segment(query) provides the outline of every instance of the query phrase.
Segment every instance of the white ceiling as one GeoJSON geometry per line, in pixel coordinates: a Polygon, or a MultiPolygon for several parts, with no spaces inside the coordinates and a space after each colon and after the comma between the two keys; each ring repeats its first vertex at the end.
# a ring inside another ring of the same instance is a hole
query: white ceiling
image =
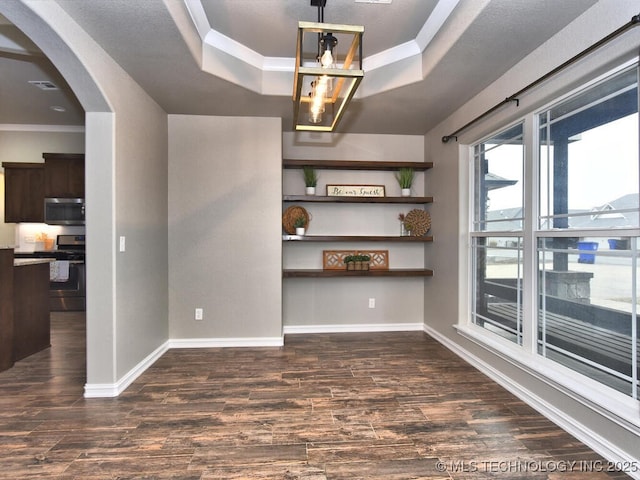
{"type": "MultiPolygon", "coordinates": [[[[293,65],[298,20],[317,21],[318,9],[305,0],[54,0],[120,64],[168,113],[208,115],[282,116],[284,130],[291,130],[293,65]]],[[[342,132],[424,134],[595,3],[597,0],[394,0],[388,3],[366,3],[354,0],[328,0],[323,16],[326,23],[365,25],[363,44],[365,77],[338,130],[342,132]]],[[[10,23],[0,18],[0,124],[42,124],[83,125],[83,111],[64,81],[39,50],[10,23]],[[61,88],[56,91],[42,91],[26,82],[30,80],[50,80],[61,88]],[[53,105],[62,105],[68,110],[60,114],[49,109],[53,105]]],[[[507,91],[496,103],[513,93],[507,91]]]]}

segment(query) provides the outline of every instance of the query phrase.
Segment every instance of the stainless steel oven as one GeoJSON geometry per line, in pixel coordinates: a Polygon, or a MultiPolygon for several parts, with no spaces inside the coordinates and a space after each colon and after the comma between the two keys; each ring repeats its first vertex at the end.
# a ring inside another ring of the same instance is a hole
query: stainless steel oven
{"type": "Polygon", "coordinates": [[[85,235],[57,235],[57,249],[55,253],[55,263],[51,265],[50,286],[50,307],[52,311],[84,311],[86,307],[86,277],[85,254],[85,235]]]}
{"type": "Polygon", "coordinates": [[[85,254],[85,235],[57,235],[57,249],[52,251],[38,251],[26,253],[15,253],[16,258],[48,258],[53,259],[50,268],[49,299],[51,311],[86,311],[86,277],[85,254]]]}
{"type": "Polygon", "coordinates": [[[82,311],[86,310],[86,272],[84,260],[56,260],[55,262],[59,265],[68,262],[68,274],[64,280],[57,280],[52,278],[50,282],[50,311],[82,311]]]}

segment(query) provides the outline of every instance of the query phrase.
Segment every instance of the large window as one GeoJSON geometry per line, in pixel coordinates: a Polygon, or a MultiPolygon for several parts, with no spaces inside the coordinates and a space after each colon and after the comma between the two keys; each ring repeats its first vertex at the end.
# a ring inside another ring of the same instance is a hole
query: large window
{"type": "Polygon", "coordinates": [[[482,327],[488,334],[507,338],[533,353],[588,377],[635,399],[639,397],[640,326],[638,321],[640,224],[640,178],[638,100],[638,69],[636,64],[609,76],[554,104],[538,114],[531,114],[523,120],[537,125],[537,138],[525,137],[521,126],[511,127],[474,146],[473,181],[473,221],[471,229],[472,323],[482,327]],[[524,170],[524,151],[531,147],[533,168],[524,170]],[[533,265],[530,275],[523,275],[524,265],[533,265]],[[522,171],[536,172],[526,179],[522,171]],[[526,303],[523,298],[537,299],[526,303]]]}

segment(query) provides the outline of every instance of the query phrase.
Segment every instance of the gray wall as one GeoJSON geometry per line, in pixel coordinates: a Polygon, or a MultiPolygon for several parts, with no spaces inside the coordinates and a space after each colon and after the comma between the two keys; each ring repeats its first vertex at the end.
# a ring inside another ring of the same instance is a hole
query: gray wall
{"type": "MultiPolygon", "coordinates": [[[[83,38],[83,48],[78,46],[79,52],[88,54],[86,65],[98,80],[114,113],[88,112],[86,157],[88,294],[87,299],[88,346],[88,384],[117,383],[124,379],[167,341],[168,327],[167,194],[167,115],[119,66],[88,38],[83,38]],[[126,237],[126,248],[124,252],[119,251],[119,237],[126,237]]],[[[82,38],[84,32],[78,32],[78,40],[82,38]]]]}
{"type": "Polygon", "coordinates": [[[116,339],[117,379],[121,378],[149,354],[165,342],[168,336],[168,260],[167,217],[168,213],[167,190],[167,115],[147,95],[127,86],[126,108],[124,102],[116,114],[116,129],[115,170],[115,240],[112,246],[117,247],[121,235],[126,239],[126,251],[116,253],[116,291],[116,339]]]}
{"type": "MultiPolygon", "coordinates": [[[[583,440],[594,446],[592,440],[597,438],[598,449],[604,446],[608,453],[626,452],[635,458],[640,458],[640,446],[637,427],[626,428],[623,421],[606,418],[576,400],[577,396],[564,394],[559,390],[460,335],[454,327],[460,318],[464,323],[468,319],[467,235],[468,224],[464,213],[468,206],[467,145],[518,118],[526,112],[536,109],[560,93],[568,91],[594,72],[603,72],[614,64],[637,56],[637,46],[640,42],[640,32],[637,28],[541,87],[521,97],[520,109],[509,105],[475,127],[461,134],[457,142],[443,144],[440,139],[556,66],[628,22],[638,11],[636,1],[601,1],[584,15],[517,65],[491,86],[469,102],[425,137],[426,160],[434,161],[436,165],[429,180],[432,186],[431,190],[436,200],[431,211],[433,224],[437,227],[433,249],[426,251],[427,264],[432,264],[438,278],[425,289],[425,324],[428,330],[458,352],[475,359],[512,391],[519,392],[554,414],[556,420],[574,429],[574,433],[583,432],[583,440]]],[[[634,411],[637,418],[637,402],[634,411]]]]}
{"type": "Polygon", "coordinates": [[[248,338],[262,339],[265,344],[281,337],[282,302],[281,295],[281,235],[280,227],[282,184],[281,169],[282,153],[281,119],[169,115],[169,303],[170,339],[238,339],[239,343],[248,338]],[[194,320],[194,308],[204,308],[203,321],[194,320]]]}

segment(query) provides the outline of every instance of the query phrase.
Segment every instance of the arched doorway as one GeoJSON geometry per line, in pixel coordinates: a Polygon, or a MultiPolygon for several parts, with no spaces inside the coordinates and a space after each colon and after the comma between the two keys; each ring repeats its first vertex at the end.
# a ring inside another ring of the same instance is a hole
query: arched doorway
{"type": "MultiPolygon", "coordinates": [[[[52,62],[73,90],[86,112],[86,150],[87,178],[97,170],[97,166],[103,162],[110,165],[114,150],[104,146],[114,144],[114,135],[111,109],[99,85],[95,82],[88,66],[57,31],[65,21],[64,11],[54,2],[39,2],[28,6],[19,0],[9,0],[0,4],[0,12],[6,17],[36,44],[52,62]],[[57,29],[52,26],[57,23],[57,29]]],[[[103,342],[100,336],[100,329],[95,326],[105,323],[105,315],[95,313],[99,307],[104,310],[105,297],[98,293],[98,285],[108,282],[113,273],[107,269],[97,268],[89,274],[87,286],[87,297],[95,307],[87,310],[87,382],[91,384],[91,365],[105,361],[105,357],[96,357],[94,346],[103,342]]],[[[109,218],[104,216],[99,210],[88,208],[86,229],[89,245],[91,236],[102,236],[105,229],[109,229],[109,218]]],[[[104,192],[95,191],[94,182],[87,182],[87,202],[104,192]]],[[[87,258],[90,263],[92,254],[88,247],[87,258]]],[[[109,308],[107,308],[107,322],[109,322],[109,308]]],[[[107,302],[111,302],[113,297],[108,297],[107,302]]]]}

